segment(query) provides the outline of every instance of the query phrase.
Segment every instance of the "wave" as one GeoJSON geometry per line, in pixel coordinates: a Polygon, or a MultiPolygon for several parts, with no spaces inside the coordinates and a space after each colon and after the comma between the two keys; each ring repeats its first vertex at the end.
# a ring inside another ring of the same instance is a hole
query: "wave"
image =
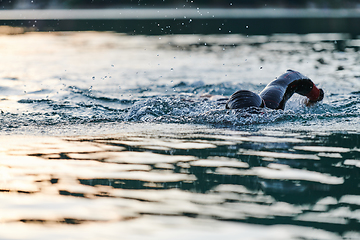
{"type": "Polygon", "coordinates": [[[302,123],[311,122],[322,125],[336,119],[350,122],[359,116],[360,97],[359,92],[353,92],[346,94],[328,94],[323,102],[309,108],[301,104],[304,98],[296,95],[288,101],[285,111],[266,109],[248,111],[244,110],[225,110],[226,97],[233,93],[233,89],[250,89],[256,91],[263,86],[247,84],[232,84],[227,82],[216,84],[205,84],[202,80],[191,84],[183,82],[169,86],[158,85],[149,87],[149,95],[143,95],[141,88],[128,90],[134,96],[127,98],[117,98],[99,91],[93,91],[72,86],[68,87],[65,94],[57,98],[37,98],[19,99],[16,103],[26,110],[10,111],[4,109],[0,117],[0,129],[10,129],[29,126],[46,126],[60,124],[79,124],[97,122],[140,122],[214,125],[218,127],[236,127],[256,125],[269,125],[283,123],[302,123]],[[176,92],[159,94],[166,88],[175,89],[176,92]]]}

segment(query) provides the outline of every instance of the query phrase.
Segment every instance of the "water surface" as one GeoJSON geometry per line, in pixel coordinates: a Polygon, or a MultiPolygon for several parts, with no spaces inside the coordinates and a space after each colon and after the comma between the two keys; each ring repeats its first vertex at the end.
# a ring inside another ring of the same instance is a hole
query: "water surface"
{"type": "Polygon", "coordinates": [[[202,238],[217,239],[221,237],[249,239],[359,239],[360,220],[359,169],[360,165],[359,134],[359,72],[358,41],[340,34],[279,35],[267,36],[219,35],[137,36],[94,32],[66,33],[30,33],[0,37],[1,116],[0,185],[0,238],[5,239],[153,239],[197,239],[202,238]],[[296,95],[288,103],[284,111],[265,110],[261,115],[225,110],[222,100],[241,88],[259,92],[273,79],[288,69],[297,70],[311,78],[326,93],[324,101],[310,108],[303,106],[303,97],[296,95]]]}

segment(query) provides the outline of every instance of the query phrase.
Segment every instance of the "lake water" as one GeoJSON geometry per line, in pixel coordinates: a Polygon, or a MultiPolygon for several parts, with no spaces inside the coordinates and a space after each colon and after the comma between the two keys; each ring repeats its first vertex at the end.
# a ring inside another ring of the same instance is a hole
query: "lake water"
{"type": "Polygon", "coordinates": [[[131,36],[107,32],[62,32],[56,33],[32,33],[0,36],[0,94],[0,129],[0,239],[222,239],[360,239],[360,72],[359,41],[342,34],[276,35],[269,36],[215,35],[131,36]],[[237,90],[244,89],[260,92],[268,83],[288,69],[297,70],[311,78],[325,93],[324,101],[310,108],[303,106],[303,97],[295,95],[290,99],[284,111],[265,110],[261,115],[225,110],[221,97],[228,97],[237,90]]]}

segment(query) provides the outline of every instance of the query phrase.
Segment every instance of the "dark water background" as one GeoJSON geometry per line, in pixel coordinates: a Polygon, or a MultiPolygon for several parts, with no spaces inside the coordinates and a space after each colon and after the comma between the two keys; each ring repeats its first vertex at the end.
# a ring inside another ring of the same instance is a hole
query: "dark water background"
{"type": "Polygon", "coordinates": [[[359,134],[360,74],[358,49],[360,41],[343,34],[272,35],[268,36],[213,35],[133,36],[113,33],[85,32],[29,33],[19,35],[3,35],[0,39],[1,118],[0,159],[0,239],[203,239],[235,238],[248,239],[360,239],[360,218],[359,172],[360,162],[359,134]],[[263,114],[252,114],[225,110],[221,98],[230,96],[235,90],[246,89],[259,92],[272,80],[287,69],[295,69],[308,76],[325,91],[324,101],[310,108],[303,106],[303,97],[297,95],[290,99],[284,111],[265,110],[263,114]]]}

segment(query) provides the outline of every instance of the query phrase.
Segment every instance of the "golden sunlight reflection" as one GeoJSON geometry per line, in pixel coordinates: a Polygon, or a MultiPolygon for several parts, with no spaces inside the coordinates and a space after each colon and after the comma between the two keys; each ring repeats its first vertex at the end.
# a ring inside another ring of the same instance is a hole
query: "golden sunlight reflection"
{"type": "MultiPolygon", "coordinates": [[[[55,231],[62,229],[73,231],[71,226],[75,224],[86,230],[92,226],[108,229],[116,226],[121,229],[125,228],[128,234],[137,235],[135,229],[150,231],[147,227],[152,221],[164,216],[156,226],[167,225],[171,219],[177,219],[173,227],[177,230],[180,221],[184,221],[184,226],[199,225],[206,228],[206,224],[223,224],[218,220],[235,221],[251,221],[255,219],[266,222],[272,219],[285,219],[291,221],[345,224],[351,219],[359,219],[352,212],[340,206],[328,212],[329,207],[340,203],[360,205],[358,196],[345,195],[339,200],[325,196],[316,200],[314,204],[305,203],[293,204],[284,197],[280,198],[275,194],[303,194],[310,189],[316,188],[326,193],[332,187],[344,184],[344,177],[293,167],[294,161],[310,163],[318,163],[322,158],[339,159],[325,154],[337,154],[327,149],[319,149],[319,153],[309,154],[255,151],[238,146],[247,146],[248,141],[243,138],[252,139],[254,144],[271,144],[277,136],[270,136],[263,141],[257,141],[261,137],[235,136],[235,140],[242,137],[242,141],[230,145],[232,139],[223,135],[211,135],[219,144],[209,140],[191,140],[195,135],[176,140],[139,134],[120,133],[112,136],[80,137],[0,136],[0,228],[5,225],[10,227],[1,233],[0,237],[8,236],[10,229],[17,227],[33,233],[36,239],[46,239],[48,226],[55,231]],[[262,158],[266,158],[262,165],[257,164],[262,158]],[[29,230],[29,223],[35,227],[29,230]]],[[[164,229],[161,227],[151,231],[155,240],[164,229]]],[[[358,165],[357,160],[346,160],[344,166],[358,165]]],[[[279,144],[300,144],[304,141],[284,141],[279,144]]],[[[299,147],[300,151],[314,152],[315,148],[299,147]]],[[[284,227],[283,232],[286,236],[293,237],[294,232],[288,232],[284,227]]],[[[319,236],[329,237],[328,232],[319,230],[319,236]]],[[[22,237],[20,232],[13,237],[22,237]]],[[[239,227],[246,223],[234,224],[239,227]]],[[[276,228],[268,228],[269,233],[276,228]]],[[[349,153],[340,149],[340,153],[349,153]]]]}

